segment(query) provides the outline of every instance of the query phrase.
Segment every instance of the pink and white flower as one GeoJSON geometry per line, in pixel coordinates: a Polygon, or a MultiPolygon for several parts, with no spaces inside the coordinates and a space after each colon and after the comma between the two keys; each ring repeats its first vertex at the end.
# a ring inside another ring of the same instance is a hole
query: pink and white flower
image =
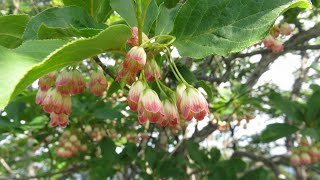
{"type": "Polygon", "coordinates": [[[176,125],[180,120],[180,118],[177,107],[175,102],[168,100],[170,99],[166,99],[163,101],[163,105],[164,117],[168,122],[171,127],[176,125]]]}
{"type": "Polygon", "coordinates": [[[311,158],[308,153],[302,153],[300,156],[300,163],[305,165],[310,164],[311,164],[312,160],[311,162],[311,158]]]}
{"type": "Polygon", "coordinates": [[[55,89],[57,88],[51,88],[47,93],[47,94],[42,103],[44,111],[48,113],[52,113],[53,112],[59,114],[63,113],[69,115],[71,112],[71,108],[72,106],[71,101],[71,97],[62,95],[55,89]]]}
{"type": "Polygon", "coordinates": [[[293,31],[293,29],[291,25],[285,22],[286,23],[282,23],[280,26],[280,32],[282,35],[289,36],[293,31]]]}
{"type": "MultiPolygon", "coordinates": [[[[132,48],[133,46],[137,46],[139,45],[138,42],[138,29],[137,27],[133,27],[132,30],[132,37],[127,40],[129,41],[127,41],[130,46],[131,44],[132,48]]],[[[142,34],[142,42],[144,42],[150,39],[143,33],[142,34]]]]}
{"type": "Polygon", "coordinates": [[[125,59],[123,63],[123,68],[127,69],[132,72],[135,73],[136,73],[143,69],[146,63],[146,59],[147,57],[146,53],[142,47],[135,46],[131,48],[127,54],[125,59]]]}
{"type": "Polygon", "coordinates": [[[157,63],[154,59],[149,59],[151,60],[147,60],[146,64],[144,68],[144,69],[146,80],[151,81],[151,82],[156,80],[157,79],[161,79],[161,76],[160,69],[157,63]]]}
{"type": "Polygon", "coordinates": [[[100,69],[96,70],[98,71],[91,71],[90,74],[89,91],[97,96],[102,96],[104,91],[107,89],[108,85],[106,78],[104,75],[102,70],[100,69]]]}
{"type": "Polygon", "coordinates": [[[274,44],[276,40],[273,36],[269,35],[264,39],[263,43],[264,45],[264,46],[268,48],[272,48],[272,47],[274,44]]]}
{"type": "Polygon", "coordinates": [[[39,85],[39,89],[41,89],[43,91],[47,91],[47,90],[55,85],[56,77],[56,72],[51,72],[39,78],[38,85],[39,85]]]}
{"type": "Polygon", "coordinates": [[[48,91],[42,91],[39,87],[39,89],[36,96],[36,104],[41,105],[42,105],[43,102],[46,96],[47,92],[48,91]]]}
{"type": "Polygon", "coordinates": [[[300,165],[300,159],[299,155],[295,154],[293,154],[290,159],[290,163],[292,166],[296,166],[300,165]]]}
{"type": "Polygon", "coordinates": [[[144,124],[148,119],[151,123],[155,123],[158,122],[163,115],[164,115],[163,110],[162,104],[156,92],[149,88],[147,88],[141,93],[138,104],[138,119],[141,124],[144,124]]]}
{"type": "Polygon", "coordinates": [[[181,111],[180,106],[183,93],[185,91],[186,87],[186,85],[182,83],[181,83],[177,86],[176,91],[176,101],[178,110],[181,111]]]}
{"type": "Polygon", "coordinates": [[[145,82],[143,82],[139,80],[132,84],[132,85],[129,91],[127,99],[128,103],[129,106],[132,111],[137,111],[138,109],[138,104],[140,96],[140,95],[146,87],[144,83],[145,82]]]}
{"type": "Polygon", "coordinates": [[[272,51],[272,53],[279,53],[283,51],[284,50],[284,46],[283,45],[280,41],[276,40],[275,39],[273,46],[271,47],[272,51]]]}
{"type": "Polygon", "coordinates": [[[69,116],[65,114],[62,113],[62,114],[51,113],[50,116],[50,125],[53,127],[55,127],[59,125],[61,127],[66,127],[68,125],[69,121],[69,116]]]}
{"type": "Polygon", "coordinates": [[[183,118],[189,121],[190,119],[191,121],[193,117],[194,118],[198,120],[203,120],[205,116],[209,113],[208,106],[208,104],[206,100],[202,94],[196,89],[192,87],[187,87],[185,91],[183,91],[180,107],[182,114],[183,118]]]}
{"type": "Polygon", "coordinates": [[[83,92],[84,91],[86,87],[85,85],[85,81],[80,71],[79,71],[75,69],[70,71],[66,69],[59,73],[55,84],[59,92],[64,95],[78,94],[83,92]]]}

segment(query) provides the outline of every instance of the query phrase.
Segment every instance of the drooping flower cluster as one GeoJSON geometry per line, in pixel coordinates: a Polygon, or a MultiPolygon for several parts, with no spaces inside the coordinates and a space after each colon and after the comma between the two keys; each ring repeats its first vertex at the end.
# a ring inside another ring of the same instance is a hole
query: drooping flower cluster
{"type": "Polygon", "coordinates": [[[158,95],[155,91],[148,87],[148,85],[140,80],[137,80],[131,87],[129,91],[127,99],[130,110],[138,112],[138,119],[141,124],[143,124],[147,121],[158,124],[161,126],[165,126],[169,124],[171,127],[177,125],[180,120],[179,110],[182,114],[182,116],[185,120],[189,121],[194,118],[198,120],[202,120],[209,112],[208,108],[208,104],[203,95],[196,89],[192,87],[187,86],[183,84],[178,85],[176,92],[176,99],[172,98],[165,98],[162,102],[158,95]]]}
{"type": "MultiPolygon", "coordinates": [[[[129,45],[133,46],[129,51],[126,56],[118,75],[117,80],[125,79],[131,87],[127,96],[128,105],[132,111],[138,111],[138,120],[142,125],[148,121],[151,123],[155,123],[161,126],[165,126],[169,124],[171,127],[176,126],[180,120],[179,110],[181,113],[183,118],[189,121],[193,119],[202,120],[209,113],[207,101],[199,91],[190,85],[186,83],[182,76],[177,76],[183,83],[179,84],[175,94],[169,87],[164,87],[166,92],[162,92],[165,98],[161,100],[156,92],[150,88],[147,82],[156,81],[159,88],[162,89],[159,83],[161,79],[161,74],[160,67],[154,57],[153,53],[146,53],[143,46],[138,46],[138,28],[132,28],[133,36],[128,41],[129,45]],[[139,79],[136,82],[136,76],[141,71],[139,79]]],[[[147,37],[143,34],[143,43],[148,41],[147,37]]],[[[172,72],[176,74],[180,72],[172,72]]],[[[173,71],[178,71],[177,68],[173,71]]]]}
{"type": "Polygon", "coordinates": [[[292,166],[306,165],[314,163],[320,162],[320,143],[314,143],[310,145],[309,140],[304,137],[302,137],[299,143],[299,146],[295,148],[292,150],[293,152],[290,158],[290,162],[292,166]]]}
{"type": "MultiPolygon", "coordinates": [[[[64,68],[60,73],[52,72],[48,74],[41,77],[38,82],[39,88],[36,97],[36,104],[41,105],[44,111],[50,114],[50,125],[53,127],[59,126],[62,127],[66,127],[69,122],[69,116],[72,110],[71,95],[79,94],[83,92],[86,88],[86,84],[84,78],[79,70],[75,69],[69,70],[64,68]]],[[[97,71],[92,71],[89,86],[89,91],[100,97],[107,88],[107,82],[102,70],[98,69],[97,71]]]]}
{"type": "Polygon", "coordinates": [[[279,39],[280,35],[287,36],[291,35],[292,31],[293,33],[293,28],[287,23],[285,22],[279,25],[275,25],[270,32],[270,34],[264,39],[263,43],[265,47],[271,49],[273,53],[279,53],[283,51],[284,47],[283,48],[283,44],[279,39]]]}
{"type": "Polygon", "coordinates": [[[69,158],[77,154],[81,151],[87,151],[88,148],[86,144],[82,144],[80,140],[78,138],[76,134],[71,132],[67,130],[62,135],[59,140],[59,146],[60,146],[56,151],[57,156],[61,157],[62,158],[69,158]]]}

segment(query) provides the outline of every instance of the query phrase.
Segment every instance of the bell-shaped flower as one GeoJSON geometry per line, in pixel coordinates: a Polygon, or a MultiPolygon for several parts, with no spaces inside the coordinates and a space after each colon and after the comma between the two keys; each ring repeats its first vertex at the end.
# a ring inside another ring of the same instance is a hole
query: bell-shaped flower
{"type": "Polygon", "coordinates": [[[56,78],[57,76],[56,72],[51,72],[39,78],[38,84],[40,89],[43,91],[47,91],[47,90],[55,85],[56,78]]]}
{"type": "Polygon", "coordinates": [[[163,105],[164,117],[168,122],[171,127],[176,125],[180,120],[180,118],[176,104],[173,100],[166,99],[163,101],[163,105]]]}
{"type": "Polygon", "coordinates": [[[106,78],[104,75],[102,70],[100,69],[96,70],[98,71],[91,71],[90,74],[89,91],[97,96],[102,96],[104,91],[107,89],[108,85],[106,78]]]}
{"type": "Polygon", "coordinates": [[[40,87],[39,89],[36,96],[36,104],[41,105],[42,105],[43,102],[46,96],[47,92],[48,91],[42,91],[40,87]]]}
{"type": "Polygon", "coordinates": [[[50,116],[50,125],[53,127],[59,126],[64,128],[65,127],[68,125],[69,121],[69,116],[65,114],[62,113],[62,114],[51,113],[50,116]]]}
{"type": "Polygon", "coordinates": [[[264,46],[268,48],[272,48],[272,47],[274,44],[276,40],[273,36],[269,35],[264,39],[263,43],[264,45],[264,46]]]}
{"type": "Polygon", "coordinates": [[[279,53],[283,51],[284,50],[284,46],[283,45],[280,41],[276,40],[275,39],[273,46],[271,47],[272,51],[272,53],[279,53]]]}
{"type": "MultiPolygon", "coordinates": [[[[138,42],[138,29],[137,27],[133,27],[132,30],[132,37],[127,40],[128,44],[132,46],[133,48],[133,46],[137,46],[139,45],[138,42]]],[[[148,40],[150,39],[145,35],[147,34],[142,33],[142,42],[144,42],[148,40]]]]}
{"type": "Polygon", "coordinates": [[[176,101],[178,110],[181,111],[180,106],[183,92],[185,91],[186,87],[186,85],[182,83],[181,83],[177,86],[176,91],[176,101]]]}
{"type": "Polygon", "coordinates": [[[311,164],[312,160],[311,162],[311,158],[308,153],[303,153],[301,154],[300,155],[300,163],[304,165],[311,164]]]}
{"type": "Polygon", "coordinates": [[[133,46],[127,54],[125,59],[123,63],[123,68],[127,69],[132,72],[135,73],[136,73],[143,69],[146,63],[146,57],[147,57],[146,53],[142,47],[135,46],[134,48],[133,46]]]}
{"type": "Polygon", "coordinates": [[[138,104],[140,96],[140,95],[146,87],[144,83],[145,82],[143,82],[139,80],[132,84],[132,85],[129,91],[127,99],[128,103],[129,106],[132,111],[137,111],[138,109],[138,104]]]}
{"type": "Polygon", "coordinates": [[[279,26],[275,25],[275,27],[274,25],[270,32],[270,35],[275,38],[277,38],[280,34],[280,30],[279,26]]]}
{"type": "Polygon", "coordinates": [[[192,87],[187,87],[185,91],[183,92],[181,102],[180,107],[182,114],[183,118],[186,120],[192,120],[192,118],[194,118],[198,120],[203,120],[204,118],[209,112],[208,108],[208,104],[206,100],[202,94],[196,89],[192,87]]]}
{"type": "Polygon", "coordinates": [[[146,64],[144,68],[144,69],[146,80],[151,81],[151,82],[156,80],[156,78],[159,79],[161,79],[161,76],[160,69],[157,63],[154,59],[149,59],[151,60],[147,60],[146,64]]]}
{"type": "Polygon", "coordinates": [[[298,154],[293,154],[290,158],[290,163],[292,166],[296,166],[300,165],[300,158],[298,154]]]}
{"type": "Polygon", "coordinates": [[[282,35],[289,36],[293,31],[293,29],[290,24],[289,24],[285,22],[286,23],[282,23],[280,26],[280,32],[282,35]]]}
{"type": "Polygon", "coordinates": [[[149,88],[146,88],[140,95],[139,101],[138,104],[138,119],[141,124],[145,123],[148,119],[151,123],[156,123],[164,115],[163,110],[162,104],[156,92],[149,88]]]}
{"type": "Polygon", "coordinates": [[[44,111],[48,113],[50,113],[55,112],[60,113],[62,106],[63,102],[63,98],[61,94],[58,92],[56,88],[52,88],[50,89],[49,89],[45,98],[42,103],[44,111]]]}
{"type": "Polygon", "coordinates": [[[64,95],[78,94],[83,92],[84,91],[86,87],[85,85],[85,81],[80,71],[79,71],[75,69],[70,71],[66,69],[59,73],[55,84],[59,92],[64,95]]]}

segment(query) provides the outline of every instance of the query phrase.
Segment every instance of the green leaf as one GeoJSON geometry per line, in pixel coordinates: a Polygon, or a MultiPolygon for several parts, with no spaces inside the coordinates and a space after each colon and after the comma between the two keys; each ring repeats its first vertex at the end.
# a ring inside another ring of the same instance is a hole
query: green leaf
{"type": "Polygon", "coordinates": [[[198,81],[197,80],[195,76],[190,70],[190,69],[183,64],[182,63],[178,63],[176,64],[178,69],[180,73],[187,82],[191,84],[194,82],[198,81]]]}
{"type": "Polygon", "coordinates": [[[272,106],[280,110],[285,114],[287,115],[290,120],[298,121],[302,121],[305,120],[305,116],[304,114],[306,107],[302,105],[297,102],[293,102],[288,99],[288,98],[281,96],[282,95],[274,92],[271,92],[270,96],[269,96],[272,106]]]}
{"type": "Polygon", "coordinates": [[[179,2],[181,0],[164,0],[164,5],[168,8],[172,8],[176,6],[179,2]]]}
{"type": "Polygon", "coordinates": [[[0,46],[0,72],[2,72],[0,79],[0,109],[4,108],[10,100],[17,95],[38,78],[43,75],[50,72],[69,65],[73,65],[85,59],[105,52],[111,50],[121,49],[125,44],[127,40],[131,35],[131,31],[126,25],[115,25],[108,28],[92,38],[83,39],[79,39],[66,44],[65,41],[59,40],[44,40],[28,41],[18,48],[11,50],[0,46]],[[64,43],[65,45],[61,47],[64,43]]]}
{"type": "Polygon", "coordinates": [[[107,97],[109,97],[114,93],[115,93],[122,88],[121,87],[121,86],[118,81],[113,81],[109,88],[107,92],[107,97]]]}
{"type": "Polygon", "coordinates": [[[169,9],[164,6],[164,4],[161,4],[159,9],[160,12],[156,22],[155,34],[158,35],[162,35],[169,34],[173,29],[174,25],[174,21],[178,12],[181,7],[181,4],[177,5],[175,8],[169,9]]]}
{"type": "Polygon", "coordinates": [[[226,55],[240,51],[252,45],[260,42],[266,36],[276,20],[283,12],[292,7],[311,8],[311,5],[308,0],[249,0],[245,1],[241,0],[218,0],[214,1],[202,0],[188,0],[181,8],[175,20],[174,27],[172,34],[177,38],[174,44],[179,51],[180,55],[195,58],[202,58],[212,54],[226,55]]]}
{"type": "Polygon", "coordinates": [[[191,159],[201,166],[206,166],[204,165],[208,162],[209,158],[208,158],[203,150],[200,150],[198,144],[194,143],[195,142],[188,141],[186,145],[187,145],[187,149],[191,159]]]}
{"type": "Polygon", "coordinates": [[[144,33],[149,34],[149,32],[153,24],[156,20],[158,16],[159,12],[159,9],[155,1],[156,0],[151,0],[150,4],[149,4],[145,19],[144,21],[143,30],[144,33]]]}
{"type": "MultiPolygon", "coordinates": [[[[126,21],[128,25],[132,27],[136,26],[136,28],[138,23],[137,23],[135,11],[135,6],[132,1],[133,0],[110,0],[110,4],[113,9],[126,21]]],[[[151,0],[149,5],[148,8],[144,22],[143,29],[144,33],[148,34],[150,30],[158,15],[158,7],[155,1],[153,0],[151,0]]]]}
{"type": "Polygon", "coordinates": [[[250,179],[254,180],[252,179],[257,180],[265,180],[266,178],[267,176],[268,178],[268,171],[267,171],[263,168],[257,168],[259,169],[252,170],[248,172],[243,176],[239,179],[242,180],[246,180],[250,179]]]}
{"type": "Polygon", "coordinates": [[[48,117],[43,115],[44,116],[39,116],[33,119],[31,122],[21,126],[22,129],[26,130],[30,130],[41,129],[47,125],[49,121],[49,118],[48,117]]]}
{"type": "Polygon", "coordinates": [[[112,140],[108,138],[104,138],[104,139],[100,141],[99,145],[101,149],[101,152],[102,158],[95,158],[93,161],[91,166],[92,168],[90,171],[90,179],[105,179],[109,176],[112,176],[115,172],[113,166],[117,161],[117,155],[115,151],[116,146],[112,140]]]}
{"type": "Polygon", "coordinates": [[[133,0],[110,0],[110,4],[113,10],[115,10],[127,23],[129,25],[132,27],[137,26],[137,22],[135,14],[135,7],[132,1],[133,0]]]}
{"type": "Polygon", "coordinates": [[[111,7],[110,4],[110,0],[63,0],[63,3],[67,6],[75,5],[83,8],[87,11],[87,13],[91,15],[97,22],[102,23],[106,22],[107,19],[111,14],[113,12],[111,7]]]}
{"type": "Polygon", "coordinates": [[[306,128],[304,129],[303,129],[299,132],[304,136],[309,136],[313,139],[318,140],[320,140],[320,128],[318,129],[310,128],[306,128]]]}
{"type": "Polygon", "coordinates": [[[96,118],[101,119],[115,119],[115,118],[117,119],[122,117],[122,115],[120,111],[118,111],[120,110],[111,106],[113,105],[106,103],[107,104],[103,107],[97,108],[94,112],[96,118]]]}
{"type": "Polygon", "coordinates": [[[69,39],[75,37],[90,37],[96,35],[100,32],[101,32],[101,29],[81,29],[79,30],[73,27],[66,28],[54,27],[49,27],[44,24],[43,24],[39,27],[38,34],[38,39],[69,39]]]}
{"type": "Polygon", "coordinates": [[[71,7],[55,8],[51,8],[44,11],[38,14],[32,18],[28,24],[24,33],[23,40],[37,39],[38,37],[38,33],[39,29],[43,24],[48,27],[55,28],[62,28],[66,29],[71,28],[78,29],[78,30],[91,28],[96,29],[103,29],[107,26],[102,24],[97,24],[93,19],[93,18],[89,16],[85,10],[79,7],[75,6],[69,6],[71,7]]]}
{"type": "Polygon", "coordinates": [[[0,19],[1,28],[0,29],[0,45],[9,48],[14,48],[18,46],[22,43],[22,36],[26,26],[29,21],[29,16],[27,15],[9,15],[7,16],[1,16],[0,19]]]}
{"type": "Polygon", "coordinates": [[[137,158],[138,152],[137,146],[133,143],[127,143],[125,147],[126,154],[132,159],[133,159],[133,160],[137,158]]]}
{"type": "Polygon", "coordinates": [[[307,106],[306,121],[309,126],[313,127],[317,127],[320,123],[320,90],[316,90],[318,91],[314,91],[312,95],[311,95],[307,101],[307,106]]]}
{"type": "Polygon", "coordinates": [[[275,123],[269,125],[262,131],[260,136],[259,139],[261,142],[266,143],[273,141],[274,141],[283,137],[289,136],[290,135],[294,133],[298,130],[298,128],[292,125],[291,125],[284,123],[275,123]]]}

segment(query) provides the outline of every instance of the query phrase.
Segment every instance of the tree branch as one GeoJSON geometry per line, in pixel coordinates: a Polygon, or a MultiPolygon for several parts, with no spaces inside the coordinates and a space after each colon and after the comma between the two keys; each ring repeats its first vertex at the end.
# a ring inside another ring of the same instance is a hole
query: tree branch
{"type": "Polygon", "coordinates": [[[102,63],[98,56],[97,56],[93,57],[93,58],[98,65],[102,68],[105,73],[109,75],[109,76],[115,80],[116,79],[116,75],[115,75],[109,70],[107,66],[102,63]]]}
{"type": "MultiPolygon", "coordinates": [[[[251,75],[248,79],[246,84],[248,88],[252,88],[256,83],[263,73],[267,71],[269,67],[270,64],[280,56],[284,54],[287,51],[283,51],[283,52],[276,54],[271,54],[269,53],[262,56],[260,61],[251,75]]],[[[320,36],[320,23],[318,23],[312,28],[306,31],[301,32],[291,37],[284,45],[288,49],[297,47],[297,45],[301,44],[315,37],[320,36]]]]}

